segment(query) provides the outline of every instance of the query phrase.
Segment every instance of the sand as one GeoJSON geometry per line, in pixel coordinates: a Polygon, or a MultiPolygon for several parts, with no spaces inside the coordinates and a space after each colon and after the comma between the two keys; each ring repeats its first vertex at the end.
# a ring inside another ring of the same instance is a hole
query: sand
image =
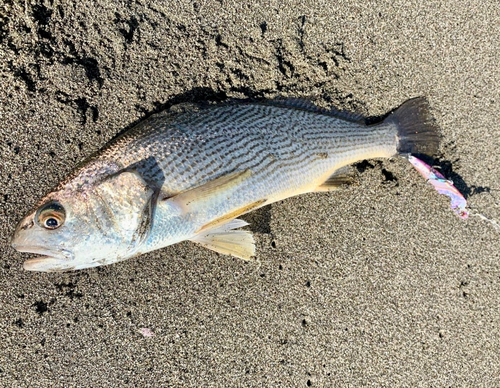
{"type": "Polygon", "coordinates": [[[61,1],[23,2],[10,0],[0,4],[0,202],[0,386],[11,387],[176,387],[214,387],[453,386],[500,386],[500,234],[492,222],[500,219],[499,126],[500,8],[497,1],[323,1],[191,1],[167,2],[133,1],[118,3],[103,0],[68,3],[61,1]],[[247,216],[257,239],[258,261],[245,262],[184,243],[115,265],[63,274],[29,273],[21,268],[28,255],[15,252],[8,242],[16,224],[75,165],[122,130],[177,102],[230,97],[272,97],[277,95],[314,96],[320,104],[358,110],[372,117],[383,114],[413,96],[427,96],[442,131],[443,141],[437,163],[467,197],[476,215],[464,221],[453,215],[447,197],[439,195],[403,160],[373,161],[360,165],[359,184],[332,193],[306,195],[271,205],[247,216]]]}

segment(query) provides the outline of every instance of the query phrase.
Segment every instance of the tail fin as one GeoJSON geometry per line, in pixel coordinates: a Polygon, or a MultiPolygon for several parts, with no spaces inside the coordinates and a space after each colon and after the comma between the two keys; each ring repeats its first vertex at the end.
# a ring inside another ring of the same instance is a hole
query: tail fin
{"type": "Polygon", "coordinates": [[[439,129],[435,120],[430,112],[428,100],[424,97],[416,97],[405,102],[385,119],[383,123],[391,123],[396,125],[398,132],[397,136],[398,140],[397,150],[399,154],[424,154],[430,156],[435,155],[439,149],[439,129]]]}

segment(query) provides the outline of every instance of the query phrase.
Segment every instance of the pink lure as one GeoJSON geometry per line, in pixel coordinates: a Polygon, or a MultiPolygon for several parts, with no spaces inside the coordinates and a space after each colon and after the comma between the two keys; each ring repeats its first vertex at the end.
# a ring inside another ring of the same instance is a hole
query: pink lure
{"type": "Polygon", "coordinates": [[[409,161],[420,174],[441,194],[447,195],[451,200],[451,207],[461,219],[467,219],[469,215],[468,211],[466,209],[467,204],[466,200],[453,184],[452,180],[447,180],[441,173],[421,160],[411,155],[408,158],[409,161]]]}

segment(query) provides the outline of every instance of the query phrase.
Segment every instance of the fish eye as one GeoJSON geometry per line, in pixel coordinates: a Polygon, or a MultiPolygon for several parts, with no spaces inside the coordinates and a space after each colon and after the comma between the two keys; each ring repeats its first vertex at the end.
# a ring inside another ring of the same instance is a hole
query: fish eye
{"type": "Polygon", "coordinates": [[[53,201],[46,204],[39,209],[35,218],[39,226],[43,227],[50,230],[56,229],[60,227],[64,223],[66,214],[64,209],[62,205],[57,202],[53,201]]]}
{"type": "Polygon", "coordinates": [[[49,229],[53,229],[58,227],[59,226],[59,222],[56,218],[50,217],[51,218],[47,218],[44,222],[44,226],[49,229]]]}

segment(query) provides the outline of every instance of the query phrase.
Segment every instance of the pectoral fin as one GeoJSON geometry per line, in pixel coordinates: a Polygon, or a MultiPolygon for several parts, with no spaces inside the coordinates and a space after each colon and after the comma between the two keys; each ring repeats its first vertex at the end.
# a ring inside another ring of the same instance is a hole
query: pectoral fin
{"type": "Polygon", "coordinates": [[[231,255],[246,260],[250,260],[255,254],[255,242],[252,233],[244,230],[233,230],[248,225],[248,223],[240,219],[236,219],[216,228],[211,229],[206,232],[202,232],[190,240],[209,249],[222,254],[231,255]]]}
{"type": "Polygon", "coordinates": [[[227,200],[242,182],[249,178],[252,174],[249,169],[220,177],[212,181],[210,181],[200,186],[190,189],[166,200],[173,202],[184,211],[189,211],[196,207],[197,204],[210,202],[216,200],[227,200]]]}

